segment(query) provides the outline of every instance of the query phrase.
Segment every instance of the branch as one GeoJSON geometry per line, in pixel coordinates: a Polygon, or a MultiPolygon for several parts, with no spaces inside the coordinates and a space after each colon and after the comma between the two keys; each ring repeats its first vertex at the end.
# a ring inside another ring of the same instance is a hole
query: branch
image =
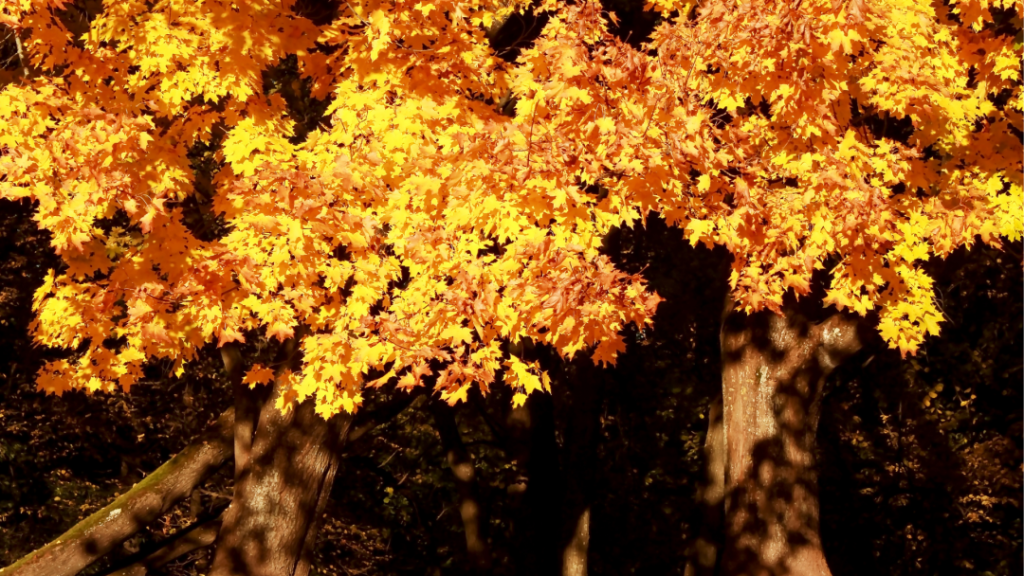
{"type": "MultiPolygon", "coordinates": [[[[110,504],[83,520],[53,541],[0,571],[0,576],[73,576],[112,550],[162,515],[174,504],[188,495],[233,456],[234,450],[235,410],[231,407],[201,437],[110,504]]],[[[356,426],[345,445],[344,452],[355,452],[371,431],[390,420],[411,405],[417,406],[425,400],[425,393],[399,395],[378,409],[361,413],[356,426]]],[[[153,562],[165,557],[164,563],[190,551],[209,544],[201,544],[207,532],[203,532],[187,540],[195,545],[166,558],[167,552],[155,551],[153,562]]],[[[190,529],[165,541],[170,546],[190,529]]],[[[143,563],[151,568],[148,555],[131,566],[143,563]]],[[[125,572],[122,576],[127,576],[135,572],[125,572]]]]}
{"type": "Polygon", "coordinates": [[[183,555],[213,544],[222,524],[222,511],[227,508],[226,504],[218,508],[215,513],[206,519],[197,521],[186,528],[126,558],[113,567],[97,576],[144,576],[150,571],[160,567],[183,555]]]}
{"type": "Polygon", "coordinates": [[[357,415],[351,431],[348,436],[346,444],[348,447],[377,427],[388,422],[410,406],[417,407],[425,401],[424,389],[414,392],[397,394],[377,409],[370,411],[360,411],[357,415]]]}
{"type": "Polygon", "coordinates": [[[24,55],[24,50],[19,31],[15,30],[14,32],[17,54],[22,71],[22,75],[27,78],[29,74],[29,68],[24,55]]]}
{"type": "Polygon", "coordinates": [[[836,367],[846,359],[860,351],[865,346],[865,339],[861,334],[863,323],[862,318],[853,314],[840,312],[834,314],[815,327],[815,334],[818,338],[820,348],[819,361],[825,362],[830,369],[836,367]]]}
{"type": "Polygon", "coordinates": [[[486,535],[486,522],[476,478],[476,471],[472,457],[467,450],[458,428],[453,408],[439,400],[434,400],[429,406],[449,466],[454,476],[458,494],[458,508],[462,521],[465,538],[469,572],[475,573],[485,573],[490,570],[492,561],[486,535]]]}
{"type": "Polygon", "coordinates": [[[88,517],[48,544],[0,571],[0,576],[73,576],[158,518],[175,503],[183,498],[224,464],[233,454],[234,411],[230,408],[198,439],[110,504],[88,517]]]}

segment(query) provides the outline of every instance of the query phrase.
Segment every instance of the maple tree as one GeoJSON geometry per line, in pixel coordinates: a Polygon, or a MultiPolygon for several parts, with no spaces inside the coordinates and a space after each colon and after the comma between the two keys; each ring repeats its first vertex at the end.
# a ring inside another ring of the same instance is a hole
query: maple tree
{"type": "Polygon", "coordinates": [[[1019,0],[913,1],[649,2],[662,21],[641,47],[615,35],[616,16],[593,2],[339,2],[317,12],[314,2],[109,1],[89,12],[61,0],[5,0],[0,23],[16,33],[21,68],[0,93],[0,197],[36,201],[35,218],[64,262],[35,294],[36,342],[74,351],[40,371],[39,386],[46,391],[130,389],[151,359],[170,359],[180,374],[208,343],[230,352],[256,334],[293,344],[302,356],[274,367],[247,362],[239,386],[273,382],[275,409],[313,405],[320,417],[351,415],[361,403],[365,386],[431,387],[452,404],[500,382],[515,389],[514,405],[551,385],[545,369],[522,352],[524,342],[550,346],[566,359],[584,351],[606,366],[624,349],[622,329],[650,324],[659,301],[639,274],[624,274],[599,250],[609,230],[640,224],[657,211],[693,242],[724,245],[734,256],[730,281],[737,311],[786,313],[785,295],[810,295],[814,270],[831,272],[824,305],[878,317],[877,330],[889,345],[912,355],[926,336],[938,334],[942,317],[922,262],[978,240],[994,246],[1022,235],[1021,65],[1015,40],[1024,6],[1019,0]],[[487,33],[518,14],[545,16],[541,33],[510,63],[494,50],[487,33]],[[200,231],[192,211],[205,187],[206,219],[219,219],[212,234],[200,231]],[[296,70],[285,89],[267,79],[284,65],[296,70]],[[196,162],[213,163],[211,174],[200,174],[196,162]]]}
{"type": "MultiPolygon", "coordinates": [[[[724,243],[736,255],[732,285],[743,310],[779,309],[785,290],[808,293],[811,273],[830,256],[838,257],[826,303],[860,312],[880,308],[880,331],[889,343],[909,353],[940,324],[929,285],[914,263],[981,238],[991,243],[1020,237],[1019,64],[1009,40],[991,25],[988,7],[966,2],[937,15],[932,5],[760,5],[732,10],[710,3],[694,19],[686,5],[654,4],[662,13],[683,12],[655,31],[649,55],[612,36],[598,5],[545,3],[535,9],[555,14],[514,66],[492,55],[482,29],[518,5],[496,10],[485,4],[343,5],[336,19],[320,27],[279,4],[116,3],[106,7],[76,39],[54,14],[64,2],[5,5],[5,25],[31,32],[24,42],[31,78],[4,88],[4,197],[38,200],[37,218],[68,265],[37,293],[39,343],[70,348],[90,343],[76,362],[51,364],[39,378],[45,390],[130,388],[144,359],[163,356],[187,363],[203,343],[243,341],[245,331],[260,328],[283,341],[302,323],[315,330],[302,344],[313,361],[294,377],[295,395],[316,395],[324,415],[354,409],[366,373],[376,368],[406,387],[416,384],[434,357],[447,362],[438,384],[451,396],[473,382],[487,387],[503,360],[499,342],[527,338],[556,346],[566,356],[597,343],[596,361],[613,361],[623,324],[647,322],[657,301],[638,279],[618,275],[596,251],[603,233],[658,209],[697,241],[724,243]],[[214,210],[224,215],[230,233],[202,242],[182,223],[179,203],[192,192],[188,150],[212,140],[219,142],[214,210]],[[260,73],[292,54],[314,98],[333,98],[321,127],[299,137],[283,97],[263,94],[260,73]],[[502,117],[485,102],[498,100],[508,88],[517,100],[514,118],[502,117]],[[886,117],[911,135],[874,137],[869,123],[886,117]],[[142,235],[99,225],[121,210],[142,235]],[[600,202],[580,189],[589,184],[602,186],[600,202]]],[[[507,380],[527,392],[544,387],[530,368],[511,355],[507,380]]],[[[270,373],[256,369],[249,380],[264,382],[270,373]]]]}
{"type": "MultiPolygon", "coordinates": [[[[42,68],[71,64],[68,78],[44,75],[21,87],[9,86],[3,97],[9,115],[4,196],[39,198],[38,221],[54,233],[54,248],[66,257],[68,271],[47,281],[37,296],[39,342],[69,348],[91,342],[75,363],[52,363],[39,378],[48,390],[130,388],[146,358],[163,357],[187,363],[203,343],[243,341],[245,331],[264,327],[268,336],[289,339],[298,323],[312,326],[314,333],[302,341],[306,356],[317,358],[293,378],[300,399],[315,393],[323,415],[355,409],[365,374],[374,369],[386,373],[377,384],[403,372],[399,386],[416,385],[434,357],[448,362],[437,384],[457,399],[473,381],[486,387],[502,364],[501,341],[526,337],[555,345],[568,354],[596,343],[598,360],[613,360],[620,327],[626,322],[645,322],[656,303],[637,278],[624,278],[597,251],[601,232],[584,218],[582,206],[537,202],[532,187],[545,184],[535,177],[526,188],[516,184],[531,171],[528,165],[494,171],[489,148],[495,140],[508,146],[523,133],[478,101],[495,90],[497,59],[490,55],[480,26],[457,13],[484,12],[479,8],[409,10],[400,17],[367,8],[364,15],[340,17],[322,32],[275,3],[262,6],[166,5],[167,12],[119,2],[93,21],[84,47],[50,45],[33,18],[51,18],[44,6],[25,15],[18,25],[38,31],[27,44],[42,68]],[[283,98],[262,95],[259,72],[288,54],[265,48],[281,42],[259,37],[237,46],[232,35],[264,34],[284,25],[302,71],[312,76],[313,96],[335,95],[329,118],[333,130],[315,131],[296,144],[283,98]],[[198,241],[183,224],[177,204],[188,194],[191,181],[186,152],[197,143],[208,142],[219,133],[224,167],[217,175],[214,210],[223,213],[231,232],[212,242],[198,241]],[[459,55],[457,61],[433,57],[433,51],[383,50],[391,35],[414,42],[391,18],[425,31],[438,30],[429,42],[459,55]],[[122,227],[103,232],[96,223],[122,209],[143,235],[132,240],[122,227]],[[319,37],[324,47],[346,44],[330,58],[311,49],[319,37]],[[122,27],[134,20],[138,31],[131,41],[122,27]],[[125,342],[114,349],[101,344],[110,337],[125,342]],[[30,191],[39,185],[52,191],[45,197],[30,191]],[[99,89],[82,78],[104,78],[99,89]],[[508,190],[504,197],[474,190],[508,190]],[[544,226],[554,216],[565,223],[544,226]]],[[[539,375],[512,355],[506,382],[529,392],[544,387],[539,375]]],[[[271,372],[256,368],[248,381],[264,381],[271,372]]]]}

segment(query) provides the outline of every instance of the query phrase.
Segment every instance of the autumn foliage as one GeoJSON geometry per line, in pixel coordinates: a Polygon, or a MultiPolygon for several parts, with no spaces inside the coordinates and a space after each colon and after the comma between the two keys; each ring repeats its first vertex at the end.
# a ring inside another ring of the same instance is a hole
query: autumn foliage
{"type": "MultiPolygon", "coordinates": [[[[878,331],[889,345],[911,355],[943,319],[922,262],[979,241],[995,246],[1023,235],[1021,59],[1014,37],[1024,10],[1022,1],[817,0],[689,3],[653,0],[661,22],[643,45],[616,35],[616,16],[594,2],[341,2],[328,14],[305,12],[308,3],[288,1],[110,1],[84,25],[63,0],[3,0],[0,23],[18,34],[22,70],[0,89],[0,197],[35,201],[35,217],[64,261],[35,294],[36,341],[74,353],[43,368],[37,381],[44,391],[129,389],[149,359],[169,359],[180,371],[205,346],[241,342],[256,331],[283,341],[304,330],[302,368],[279,376],[291,391],[280,402],[313,397],[322,416],[356,409],[364,386],[415,387],[429,374],[450,403],[501,382],[516,389],[515,404],[550,385],[547,373],[517,352],[523,339],[552,346],[563,358],[586,352],[597,363],[614,363],[625,326],[652,323],[659,300],[639,274],[622,273],[600,249],[614,227],[641,225],[657,211],[695,243],[724,245],[733,255],[731,290],[741,310],[781,309],[784,293],[808,294],[815,269],[831,270],[825,305],[878,316],[878,331]],[[487,34],[518,11],[548,16],[539,37],[510,62],[493,50],[487,34]],[[293,67],[295,78],[285,91],[267,80],[281,67],[293,67]]],[[[253,365],[245,381],[268,382],[274,370],[253,365]]]]}

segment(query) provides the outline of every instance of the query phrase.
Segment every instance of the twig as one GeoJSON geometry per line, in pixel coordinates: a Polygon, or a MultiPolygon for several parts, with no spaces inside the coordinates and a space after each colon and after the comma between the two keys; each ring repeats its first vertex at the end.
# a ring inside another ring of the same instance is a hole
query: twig
{"type": "Polygon", "coordinates": [[[540,102],[535,101],[531,119],[530,132],[527,151],[527,172],[523,182],[524,184],[527,181],[532,173],[531,165],[532,145],[532,138],[534,131],[534,127],[536,112],[540,102]]]}
{"type": "Polygon", "coordinates": [[[18,58],[22,68],[22,75],[27,78],[29,73],[28,67],[25,62],[24,56],[23,45],[20,38],[20,34],[15,30],[14,34],[18,58]]]}
{"type": "Polygon", "coordinates": [[[360,21],[365,25],[369,26],[369,22],[363,19],[354,9],[349,3],[350,2],[345,1],[345,4],[360,21]]]}
{"type": "Polygon", "coordinates": [[[225,494],[204,490],[200,489],[199,492],[204,495],[210,496],[216,498],[231,500],[232,496],[225,494]]]}

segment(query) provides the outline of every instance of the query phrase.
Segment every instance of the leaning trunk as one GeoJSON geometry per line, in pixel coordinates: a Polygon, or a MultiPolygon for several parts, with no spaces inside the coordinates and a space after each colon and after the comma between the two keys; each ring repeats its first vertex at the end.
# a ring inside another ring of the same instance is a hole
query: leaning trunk
{"type": "Polygon", "coordinates": [[[218,419],[215,425],[197,440],[113,502],[73,527],[54,541],[0,571],[3,576],[73,576],[118,546],[141,529],[161,516],[174,504],[186,496],[224,464],[232,453],[231,434],[234,422],[234,410],[229,410],[218,419]]]}
{"type": "MultiPolygon", "coordinates": [[[[109,552],[167,511],[169,507],[191,493],[232,455],[235,447],[241,445],[244,449],[242,459],[236,459],[236,477],[242,478],[251,458],[253,432],[261,411],[244,409],[242,413],[253,412],[239,426],[234,407],[220,417],[215,425],[192,444],[107,506],[80,522],[55,540],[0,571],[1,576],[73,576],[109,552]]],[[[123,560],[103,574],[142,574],[192,550],[211,545],[223,525],[219,519],[198,522],[144,552],[123,560]]],[[[344,450],[357,444],[379,425],[388,421],[411,404],[415,406],[424,400],[423,394],[399,396],[374,411],[361,411],[351,434],[347,434],[344,450]]],[[[240,384],[240,357],[230,350],[224,357],[228,374],[236,384],[240,384]]],[[[345,436],[342,429],[347,424],[337,420],[333,442],[338,445],[345,436]]],[[[270,387],[263,391],[255,391],[253,406],[260,406],[270,387]]],[[[312,547],[315,529],[307,530],[307,544],[312,547]]],[[[300,574],[306,569],[302,563],[296,565],[295,573],[300,574]]],[[[320,494],[325,497],[330,485],[328,481],[320,494]]]]}
{"type": "Polygon", "coordinates": [[[142,553],[132,557],[118,568],[105,572],[102,576],[144,576],[174,560],[193,551],[212,545],[221,527],[221,521],[219,516],[210,520],[197,522],[183,530],[164,540],[142,553]]]}
{"type": "Polygon", "coordinates": [[[793,309],[784,316],[764,312],[752,316],[736,313],[728,317],[723,328],[723,430],[725,438],[725,543],[721,569],[724,575],[749,575],[790,574],[796,576],[830,576],[823,552],[819,532],[819,512],[817,480],[813,459],[814,445],[823,385],[830,371],[860,346],[855,323],[838,314],[821,323],[814,325],[793,309]]]}
{"type": "MultiPolygon", "coordinates": [[[[251,447],[240,462],[242,470],[237,472],[233,500],[224,517],[210,576],[305,576],[309,571],[320,517],[329,495],[338,463],[338,453],[352,422],[351,415],[342,413],[326,421],[316,412],[313,400],[308,400],[281,413],[276,404],[286,391],[279,381],[274,385],[273,394],[260,408],[251,447]]],[[[240,442],[244,445],[247,439],[241,434],[240,442]]]]}

